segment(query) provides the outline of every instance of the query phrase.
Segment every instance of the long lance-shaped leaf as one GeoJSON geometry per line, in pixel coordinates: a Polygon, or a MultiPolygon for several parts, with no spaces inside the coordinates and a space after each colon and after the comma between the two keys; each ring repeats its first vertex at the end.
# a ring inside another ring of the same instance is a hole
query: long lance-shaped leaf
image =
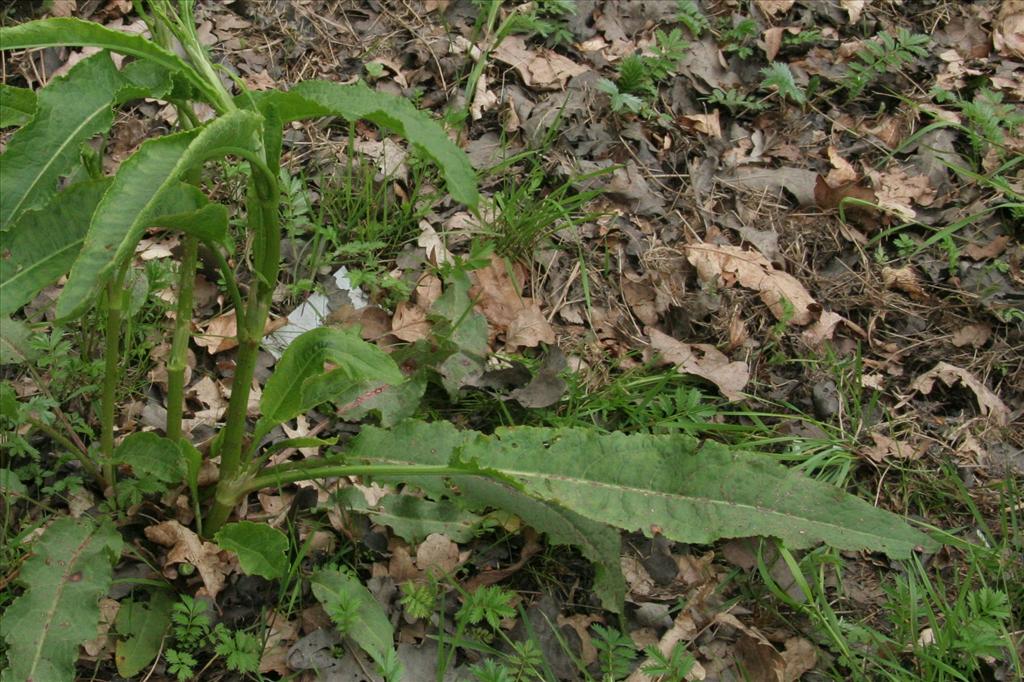
{"type": "Polygon", "coordinates": [[[25,212],[9,231],[0,233],[0,315],[9,315],[33,298],[36,293],[67,273],[79,251],[92,215],[102,196],[113,180],[102,179],[74,184],[56,196],[42,209],[25,212]]]}
{"type": "Polygon", "coordinates": [[[80,254],[72,267],[70,277],[57,303],[57,317],[64,319],[79,315],[88,308],[111,271],[130,257],[145,228],[156,215],[165,193],[173,188],[186,171],[228,148],[253,149],[258,143],[256,136],[260,121],[259,116],[250,112],[236,110],[200,128],[146,141],[136,153],[121,165],[111,187],[105,194],[94,214],[80,254]]]}
{"type": "Polygon", "coordinates": [[[136,98],[163,96],[172,86],[169,72],[163,67],[146,62],[134,62],[118,72],[108,53],[102,52],[80,62],[65,77],[56,79],[31,99],[33,114],[31,120],[13,135],[6,151],[0,159],[0,230],[6,230],[27,210],[43,206],[57,192],[57,180],[69,172],[78,160],[81,145],[94,135],[108,130],[113,122],[113,105],[136,98]]]}
{"type": "Polygon", "coordinates": [[[72,18],[50,18],[42,20],[27,22],[16,26],[0,28],[0,50],[7,50],[55,46],[94,46],[152,61],[172,72],[180,73],[210,99],[211,103],[218,101],[209,84],[187,63],[174,53],[140,36],[109,29],[99,24],[72,18]]]}
{"type": "Polygon", "coordinates": [[[0,622],[0,630],[8,644],[7,658],[9,665],[0,678],[4,682],[71,680],[75,678],[75,664],[80,644],[96,637],[99,618],[98,600],[108,592],[112,576],[112,564],[120,555],[123,540],[108,520],[99,525],[87,519],[62,518],[55,521],[34,544],[32,555],[21,568],[17,579],[27,590],[8,607],[0,622]]]}
{"type": "Polygon", "coordinates": [[[438,165],[445,179],[449,192],[457,201],[475,208],[479,200],[475,173],[465,153],[451,141],[440,125],[405,99],[373,91],[362,83],[346,85],[324,81],[311,80],[300,83],[287,92],[275,91],[254,94],[261,106],[272,105],[283,122],[323,116],[341,116],[351,121],[364,119],[394,131],[403,137],[438,165]]]}
{"type": "Polygon", "coordinates": [[[57,79],[38,93],[36,111],[31,121],[14,133],[0,161],[0,230],[7,230],[23,211],[41,206],[57,191],[57,181],[77,159],[81,144],[97,133],[107,130],[113,123],[112,103],[125,82],[107,53],[100,53],[79,63],[63,78],[57,79]]]}
{"type": "Polygon", "coordinates": [[[34,92],[29,89],[0,84],[0,128],[23,125],[28,122],[36,110],[36,97],[34,92]]]}
{"type": "MultiPolygon", "coordinates": [[[[59,193],[42,209],[25,212],[9,231],[0,233],[0,316],[9,315],[33,298],[38,292],[68,272],[80,251],[92,216],[104,193],[113,182],[113,177],[77,183],[59,193]]],[[[210,202],[198,188],[183,182],[164,194],[155,212],[157,216],[148,221],[146,227],[154,226],[183,230],[209,242],[222,242],[227,229],[227,209],[221,205],[210,202]]]]}
{"type": "Polygon", "coordinates": [[[522,484],[525,492],[561,505],[591,519],[626,529],[638,529],[649,535],[657,531],[679,542],[708,543],[723,538],[757,535],[777,537],[796,549],[823,542],[840,549],[881,551],[895,558],[908,558],[916,546],[935,547],[930,537],[910,527],[904,520],[828,484],[809,479],[763,455],[737,451],[711,441],[700,446],[695,439],[684,436],[602,434],[587,430],[530,428],[498,429],[493,436],[455,430],[450,424],[406,422],[393,430],[365,429],[353,444],[352,454],[376,462],[441,463],[460,461],[499,471],[522,484]]]}

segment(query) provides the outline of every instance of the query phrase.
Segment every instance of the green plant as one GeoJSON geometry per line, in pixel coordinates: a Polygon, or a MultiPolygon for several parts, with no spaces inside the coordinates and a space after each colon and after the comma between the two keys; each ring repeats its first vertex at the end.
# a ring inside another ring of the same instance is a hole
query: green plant
{"type": "Polygon", "coordinates": [[[685,26],[694,38],[700,38],[703,32],[710,29],[710,22],[700,9],[695,0],[678,0],[678,8],[677,21],[685,26]]]}
{"type": "Polygon", "coordinates": [[[600,670],[606,680],[620,680],[625,678],[630,672],[637,653],[634,643],[629,637],[613,627],[606,627],[596,623],[591,628],[597,636],[592,639],[592,644],[597,651],[600,670]]]}
{"type": "Polygon", "coordinates": [[[757,37],[758,33],[757,23],[750,17],[740,20],[730,27],[727,23],[719,38],[722,52],[734,54],[741,59],[747,59],[753,55],[753,43],[757,37]]]}
{"type": "MultiPolygon", "coordinates": [[[[393,428],[366,428],[345,448],[317,458],[266,465],[272,454],[288,447],[331,446],[330,440],[299,438],[264,444],[277,426],[329,401],[342,405],[376,400],[382,423],[393,424],[418,403],[424,387],[406,376],[393,358],[352,331],[322,326],[293,339],[262,389],[257,422],[249,427],[250,393],[261,340],[281,272],[281,126],[296,119],[340,116],[350,121],[366,119],[406,137],[417,152],[438,165],[453,199],[475,208],[478,199],[474,172],[440,125],[405,101],[376,93],[364,85],[306,81],[287,90],[229,93],[196,36],[192,1],[152,0],[142,14],[157,42],[74,19],[48,19],[0,29],[0,44],[5,50],[57,45],[87,45],[103,48],[34,94],[34,115],[11,135],[0,166],[3,315],[13,315],[40,290],[70,271],[54,310],[58,321],[70,321],[96,309],[104,323],[104,370],[99,403],[99,448],[74,452],[102,489],[113,489],[112,507],[175,481],[189,489],[200,533],[232,547],[244,571],[278,580],[290,569],[282,532],[259,524],[226,524],[236,506],[254,491],[311,479],[359,476],[421,488],[431,500],[462,499],[472,506],[505,508],[560,543],[577,545],[598,566],[595,590],[607,607],[620,611],[625,587],[617,562],[618,528],[634,528],[636,508],[645,508],[645,522],[674,541],[706,543],[720,537],[757,534],[778,537],[795,548],[823,541],[847,550],[872,549],[903,558],[934,541],[888,512],[782,467],[769,457],[682,435],[606,434],[584,429],[500,429],[492,435],[459,430],[449,423],[400,422],[393,428]],[[114,433],[124,325],[133,311],[123,294],[136,244],[150,227],[185,233],[176,287],[178,296],[169,363],[165,437],[139,433],[115,447],[114,433]],[[200,243],[215,263],[237,319],[235,371],[224,425],[205,454],[182,434],[183,380],[192,312],[192,288],[200,243]],[[111,126],[114,106],[148,96],[175,104],[185,129],[147,141],[109,177],[85,180],[62,188],[58,180],[77,168],[79,146],[111,126]],[[231,157],[248,162],[241,238],[229,238],[229,210],[203,192],[203,164],[231,157]],[[204,510],[198,475],[204,458],[219,458],[218,477],[204,510]],[[126,500],[118,467],[130,467],[137,486],[126,500]],[[201,125],[192,110],[195,102],[206,102],[217,115],[201,125]],[[107,49],[136,58],[119,72],[107,49]],[[188,59],[167,48],[174,37],[188,59]],[[35,230],[42,219],[51,229],[35,230]]],[[[71,679],[76,646],[95,633],[91,615],[74,628],[52,628],[58,613],[32,607],[57,587],[79,586],[78,605],[103,595],[122,542],[111,524],[71,521],[43,534],[37,556],[98,544],[85,581],[52,568],[19,573],[26,590],[8,610],[24,614],[5,635],[16,670],[3,680],[32,677],[59,659],[59,679],[71,679]]],[[[311,577],[312,590],[338,626],[372,657],[387,679],[400,678],[391,623],[359,579],[338,570],[320,570],[311,577]]],[[[461,260],[440,269],[448,282],[429,313],[448,339],[450,373],[459,362],[475,363],[486,354],[487,322],[473,309],[465,263],[461,260]]],[[[251,664],[251,641],[213,631],[229,665],[242,669],[251,664]]],[[[172,620],[190,643],[207,631],[193,605],[172,620]]],[[[180,647],[175,663],[179,677],[194,666],[180,647]]],[[[501,613],[497,603],[483,615],[501,613]]]]}
{"type": "Polygon", "coordinates": [[[650,662],[642,666],[642,671],[652,677],[657,677],[664,682],[682,682],[693,667],[696,661],[693,656],[689,654],[681,643],[677,642],[667,656],[656,646],[650,645],[643,650],[650,662]]]}
{"type": "Polygon", "coordinates": [[[802,105],[806,103],[806,96],[804,92],[795,82],[792,72],[786,63],[774,62],[760,71],[764,77],[760,85],[762,89],[775,88],[780,98],[787,98],[797,104],[802,105]]]}
{"type": "Polygon", "coordinates": [[[655,42],[649,54],[641,55],[635,54],[624,57],[618,65],[616,80],[600,79],[597,87],[610,96],[612,109],[617,112],[626,109],[634,113],[641,113],[648,117],[654,116],[654,112],[650,105],[657,96],[657,88],[660,83],[673,74],[686,53],[689,44],[684,38],[680,29],[676,28],[667,33],[661,30],[655,31],[655,42]]]}
{"type": "Polygon", "coordinates": [[[751,95],[742,93],[739,89],[733,88],[726,90],[715,88],[711,94],[705,98],[708,103],[714,105],[720,105],[726,107],[734,116],[738,113],[759,112],[768,108],[768,104],[762,100],[756,98],[751,95]]]}
{"type": "Polygon", "coordinates": [[[849,63],[847,72],[841,83],[847,90],[851,98],[855,98],[862,94],[867,87],[883,74],[896,71],[910,64],[917,59],[927,57],[926,47],[931,41],[927,35],[911,33],[901,27],[895,35],[885,31],[880,32],[874,39],[864,42],[862,47],[855,55],[856,60],[849,63]]]}
{"type": "MultiPolygon", "coordinates": [[[[525,5],[515,9],[509,17],[510,25],[508,30],[512,33],[522,33],[541,36],[550,45],[565,45],[572,41],[573,35],[565,23],[565,17],[578,13],[575,0],[535,0],[525,5]]],[[[480,5],[485,6],[485,2],[480,5]]]]}
{"type": "Polygon", "coordinates": [[[514,616],[516,612],[511,605],[511,601],[514,595],[505,589],[494,586],[484,586],[468,594],[456,617],[457,620],[466,625],[476,625],[484,621],[493,629],[497,629],[501,625],[501,620],[514,616]]]}

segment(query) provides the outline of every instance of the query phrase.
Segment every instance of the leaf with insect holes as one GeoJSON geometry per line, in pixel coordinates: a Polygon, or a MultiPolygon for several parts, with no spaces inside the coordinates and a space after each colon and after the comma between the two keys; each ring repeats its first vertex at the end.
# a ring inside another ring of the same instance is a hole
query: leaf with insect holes
{"type": "Polygon", "coordinates": [[[220,547],[237,553],[242,570],[248,575],[258,575],[269,580],[280,578],[287,574],[289,564],[287,555],[288,539],[282,532],[264,523],[254,523],[247,520],[225,525],[215,534],[215,540],[220,547]]]}
{"type": "MultiPolygon", "coordinates": [[[[359,579],[337,570],[321,570],[313,575],[310,581],[314,595],[319,601],[343,634],[350,638],[377,663],[382,666],[394,657],[394,630],[386,612],[359,579]]],[[[400,668],[396,673],[395,679],[402,679],[400,668]]]]}
{"type": "Polygon", "coordinates": [[[353,442],[346,455],[374,464],[461,464],[499,472],[533,496],[562,506],[595,521],[650,534],[658,531],[674,541],[707,544],[721,538],[760,535],[778,537],[796,549],[824,542],[839,549],[881,551],[895,558],[907,558],[917,546],[935,547],[934,541],[899,518],[835,487],[806,477],[778,463],[770,456],[736,450],[710,441],[701,445],[693,437],[614,433],[604,434],[585,429],[498,428],[492,436],[470,431],[459,432],[452,424],[408,421],[389,431],[367,426],[353,442]]]}
{"type": "Polygon", "coordinates": [[[81,251],[73,266],[67,283],[58,301],[57,316],[63,320],[80,315],[88,309],[108,276],[131,256],[145,228],[159,213],[159,208],[167,192],[176,188],[182,175],[213,156],[221,156],[223,148],[236,147],[251,150],[257,143],[256,133],[260,124],[260,117],[252,112],[237,110],[211,121],[203,127],[147,141],[121,165],[113,182],[96,209],[81,251]]]}
{"type": "Polygon", "coordinates": [[[146,603],[129,599],[122,601],[115,622],[115,628],[122,639],[118,640],[115,649],[115,661],[119,676],[131,679],[152,663],[159,653],[164,636],[170,624],[170,618],[174,600],[166,591],[156,591],[146,603]]]}
{"type": "Polygon", "coordinates": [[[10,314],[32,299],[40,290],[56,281],[70,269],[80,249],[92,215],[112,179],[82,181],[67,188],[52,199],[44,208],[25,212],[10,230],[0,233],[0,300],[0,315],[10,314]]]}
{"type": "Polygon", "coordinates": [[[252,93],[261,107],[272,105],[283,123],[301,119],[328,116],[341,116],[350,121],[364,119],[394,131],[423,153],[437,165],[445,179],[448,190],[457,201],[475,208],[479,200],[475,173],[466,154],[450,139],[442,127],[424,112],[417,109],[409,100],[374,91],[362,83],[346,85],[324,81],[310,80],[296,84],[289,92],[275,91],[252,93]]]}
{"type": "Polygon", "coordinates": [[[0,83],[0,128],[15,126],[21,126],[28,122],[35,113],[36,105],[36,94],[31,90],[0,83]]]}
{"type": "Polygon", "coordinates": [[[320,327],[304,333],[291,342],[278,362],[274,372],[265,384],[260,404],[262,416],[256,426],[256,442],[278,424],[293,418],[326,401],[337,397],[361,382],[372,380],[399,385],[404,379],[403,374],[388,354],[360,338],[356,333],[330,327],[320,327]],[[328,362],[338,367],[325,373],[324,366],[328,362]]]}
{"type": "Polygon", "coordinates": [[[0,675],[1,682],[32,680],[39,682],[71,680],[75,678],[75,667],[81,643],[96,637],[100,614],[99,599],[107,594],[112,578],[112,565],[120,555],[123,542],[113,524],[108,521],[97,524],[86,518],[74,519],[66,517],[55,520],[32,546],[32,552],[17,574],[16,581],[26,589],[6,610],[0,623],[0,634],[6,639],[8,667],[0,675]]]}
{"type": "Polygon", "coordinates": [[[21,24],[14,26],[0,28],[0,50],[10,50],[54,46],[93,46],[140,58],[157,65],[171,73],[179,73],[201,92],[206,93],[208,97],[212,94],[212,88],[191,66],[174,53],[141,36],[110,29],[96,23],[72,18],[50,18],[21,24]]]}

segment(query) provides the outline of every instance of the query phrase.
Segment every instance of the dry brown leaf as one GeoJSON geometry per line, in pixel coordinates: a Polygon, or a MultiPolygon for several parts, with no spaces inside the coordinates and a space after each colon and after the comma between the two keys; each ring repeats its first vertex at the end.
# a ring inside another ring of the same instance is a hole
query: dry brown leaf
{"type": "Polygon", "coordinates": [[[1024,58],[1024,0],[1003,0],[1000,10],[993,29],[993,46],[1001,54],[1006,57],[1021,59],[1024,58]]]}
{"type": "Polygon", "coordinates": [[[975,348],[979,348],[985,345],[991,336],[992,332],[992,327],[984,323],[966,325],[953,332],[951,341],[955,347],[963,347],[969,345],[975,348]]]}
{"type": "Polygon", "coordinates": [[[915,448],[904,441],[897,440],[878,432],[872,432],[870,435],[873,441],[873,445],[861,448],[861,452],[874,462],[879,463],[889,459],[908,460],[918,460],[923,453],[919,448],[915,448]]]}
{"type": "Polygon", "coordinates": [[[267,621],[269,630],[261,657],[259,668],[260,673],[277,672],[283,679],[292,672],[287,664],[287,657],[289,646],[297,640],[299,633],[299,620],[289,620],[277,612],[271,611],[267,621]]]}
{"type": "Polygon", "coordinates": [[[691,114],[681,116],[679,121],[681,125],[700,133],[719,140],[722,136],[719,110],[715,109],[712,114],[691,114]]]}
{"type": "Polygon", "coordinates": [[[118,601],[104,596],[99,602],[100,617],[96,637],[83,643],[82,647],[89,657],[107,659],[112,653],[112,647],[107,646],[111,643],[108,633],[116,618],[120,605],[118,601]]]}
{"type": "Polygon", "coordinates": [[[795,2],[795,0],[755,0],[757,7],[769,18],[773,18],[778,15],[788,12],[795,2]]]}
{"type": "Polygon", "coordinates": [[[555,90],[564,88],[569,79],[577,75],[587,72],[588,68],[546,48],[535,51],[527,47],[525,37],[517,35],[506,36],[491,53],[493,58],[510,66],[518,72],[526,86],[544,90],[555,90]]]}
{"type": "MultiPolygon", "coordinates": [[[[237,320],[235,311],[231,310],[208,321],[202,329],[203,333],[194,335],[194,342],[199,346],[205,348],[211,356],[234,348],[238,345],[235,336],[237,332],[237,320]]],[[[287,317],[280,317],[276,319],[268,319],[264,329],[264,335],[269,334],[286,325],[288,321],[287,317]]]]}
{"type": "Polygon", "coordinates": [[[231,564],[220,557],[221,550],[215,543],[202,541],[196,533],[182,525],[175,519],[145,528],[145,536],[153,542],[169,549],[163,565],[163,572],[166,577],[174,580],[178,575],[176,564],[187,563],[197,568],[204,585],[200,592],[204,592],[214,599],[224,586],[226,575],[231,568],[231,564]]]}
{"type": "Polygon", "coordinates": [[[1004,252],[1010,241],[1010,237],[1006,235],[1002,235],[995,238],[990,242],[983,246],[972,244],[967,245],[962,252],[969,258],[976,261],[985,260],[998,257],[1004,252]]]}
{"type": "Polygon", "coordinates": [[[817,650],[811,642],[803,638],[794,636],[786,640],[784,644],[785,648],[781,655],[785,663],[783,678],[784,682],[795,682],[801,679],[804,673],[814,669],[818,662],[817,650]]]}
{"type": "Polygon", "coordinates": [[[431,533],[416,549],[416,566],[420,571],[427,572],[433,570],[438,578],[453,573],[460,563],[459,550],[458,545],[445,535],[437,533],[431,533]]]}
{"type": "Polygon", "coordinates": [[[831,311],[823,311],[816,321],[802,332],[801,338],[805,344],[812,348],[816,348],[822,344],[825,340],[831,340],[839,323],[845,320],[842,316],[831,311]]]}
{"type": "MultiPolygon", "coordinates": [[[[695,622],[690,609],[684,609],[677,614],[672,625],[657,642],[657,648],[664,656],[670,656],[673,650],[679,642],[693,642],[701,630],[695,622]]],[[[625,682],[652,682],[659,678],[645,674],[642,669],[655,662],[653,658],[649,657],[627,678],[625,682]]],[[[701,680],[705,678],[705,673],[700,663],[695,663],[686,678],[688,680],[701,680]]]]}
{"type": "Polygon", "coordinates": [[[749,371],[745,363],[738,361],[732,361],[712,346],[708,344],[686,344],[653,328],[646,328],[646,332],[650,337],[650,347],[660,355],[664,361],[675,365],[680,373],[692,374],[706,379],[717,386],[723,395],[730,401],[740,400],[743,396],[742,391],[749,379],[749,371]]]}
{"type": "Polygon", "coordinates": [[[77,0],[53,0],[49,6],[49,13],[54,17],[72,17],[77,9],[77,0]]]}
{"type": "Polygon", "coordinates": [[[767,304],[777,319],[784,319],[786,315],[783,298],[793,307],[792,316],[789,321],[797,325],[806,325],[814,320],[821,309],[801,283],[790,274],[776,270],[764,256],[756,252],[729,245],[715,245],[707,243],[686,246],[687,260],[697,269],[701,282],[718,282],[728,287],[735,283],[760,292],[762,300],[767,304]]]}
{"type": "Polygon", "coordinates": [[[834,146],[830,145],[827,151],[829,160],[833,167],[826,177],[826,181],[830,187],[834,188],[843,185],[854,182],[858,179],[858,174],[852,165],[842,157],[834,146]]]}
{"type": "Polygon", "coordinates": [[[936,380],[941,380],[947,387],[959,382],[970,389],[975,395],[982,413],[988,416],[998,424],[1005,426],[1009,420],[1010,411],[1000,398],[971,373],[965,369],[940,361],[930,370],[919,376],[911,385],[910,389],[928,395],[933,389],[936,380]]]}
{"type": "Polygon", "coordinates": [[[417,240],[417,245],[425,249],[428,261],[435,265],[439,265],[453,261],[453,257],[451,253],[447,248],[444,241],[431,224],[426,220],[421,220],[419,226],[421,233],[417,240]]]}
{"type": "Polygon", "coordinates": [[[517,315],[515,319],[508,326],[506,336],[506,344],[510,350],[520,347],[535,347],[542,343],[553,345],[556,339],[554,331],[550,324],[544,316],[535,300],[531,299],[523,299],[529,302],[517,315]]]}
{"type": "Polygon", "coordinates": [[[815,186],[817,174],[812,171],[800,168],[784,166],[777,168],[760,168],[742,167],[735,169],[732,176],[719,178],[725,182],[730,183],[751,191],[762,192],[770,191],[776,193],[785,190],[794,196],[801,207],[807,207],[815,205],[816,201],[815,186]]]}
{"type": "Polygon", "coordinates": [[[898,290],[908,294],[913,299],[919,301],[928,301],[929,297],[922,287],[919,277],[913,267],[908,265],[900,268],[895,268],[887,266],[882,268],[882,279],[887,288],[898,290]]]}
{"type": "Polygon", "coordinates": [[[877,209],[872,206],[865,206],[864,203],[876,204],[876,197],[874,192],[871,188],[860,186],[855,182],[835,187],[830,186],[824,177],[817,176],[814,189],[814,199],[817,207],[827,211],[834,210],[841,210],[846,219],[859,225],[873,229],[878,227],[880,223],[880,215],[877,209]]]}
{"type": "Polygon", "coordinates": [[[427,319],[427,313],[417,305],[403,301],[396,306],[395,313],[391,321],[391,333],[396,337],[404,341],[413,342],[430,337],[431,326],[427,319]]]}
{"type": "Polygon", "coordinates": [[[840,5],[848,14],[850,23],[855,24],[859,21],[862,13],[869,1],[870,0],[840,0],[840,5]]]}

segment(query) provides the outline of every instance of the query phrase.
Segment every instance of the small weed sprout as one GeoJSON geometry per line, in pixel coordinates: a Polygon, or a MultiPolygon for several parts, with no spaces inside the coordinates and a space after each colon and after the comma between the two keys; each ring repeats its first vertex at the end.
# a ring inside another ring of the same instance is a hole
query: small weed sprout
{"type": "Polygon", "coordinates": [[[880,32],[875,38],[864,43],[862,49],[857,52],[855,61],[851,61],[848,66],[848,72],[841,82],[852,99],[861,95],[867,87],[883,74],[894,72],[911,64],[917,59],[926,57],[928,53],[925,48],[930,42],[930,38],[922,34],[914,34],[902,28],[894,35],[885,31],[880,32]]]}

